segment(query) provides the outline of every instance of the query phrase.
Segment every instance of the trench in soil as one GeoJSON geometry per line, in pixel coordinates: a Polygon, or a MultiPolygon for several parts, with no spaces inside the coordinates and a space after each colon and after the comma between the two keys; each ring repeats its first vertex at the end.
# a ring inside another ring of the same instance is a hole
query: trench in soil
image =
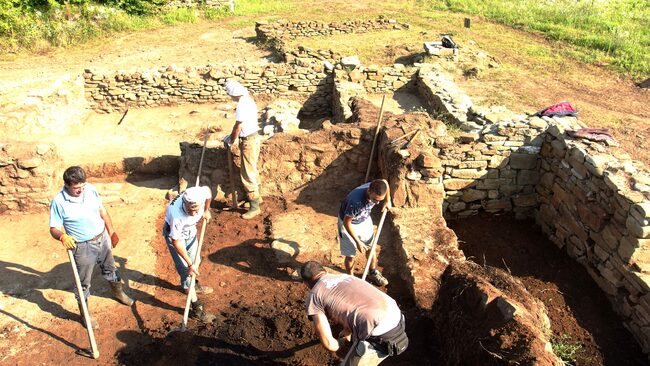
{"type": "MultiPolygon", "coordinates": [[[[196,364],[210,365],[337,365],[339,360],[321,346],[310,322],[305,315],[304,302],[308,289],[292,275],[294,269],[307,260],[319,260],[333,272],[342,271],[342,258],[338,256],[338,249],[310,253],[291,263],[278,264],[271,242],[270,233],[273,217],[290,209],[308,212],[304,207],[311,206],[335,215],[342,192],[335,190],[299,203],[271,197],[264,200],[264,214],[250,221],[240,219],[240,213],[213,207],[213,219],[208,225],[202,252],[201,281],[215,288],[215,292],[201,297],[208,310],[218,316],[213,324],[201,324],[191,320],[188,332],[176,332],[184,297],[176,288],[178,278],[162,236],[153,243],[158,254],[157,265],[159,296],[179,306],[179,313],[170,312],[162,317],[159,328],[119,332],[117,337],[127,344],[114,356],[119,364],[136,365],[196,364]]],[[[555,342],[565,335],[565,342],[580,346],[574,357],[576,366],[609,365],[645,365],[646,361],[640,349],[612,309],[606,297],[581,266],[552,244],[539,230],[533,221],[516,220],[510,215],[496,216],[484,214],[448,223],[457,234],[461,247],[468,259],[480,264],[504,269],[522,281],[528,291],[546,305],[555,342]]],[[[397,301],[405,315],[411,345],[403,355],[386,359],[384,365],[428,365],[443,364],[444,355],[439,354],[435,341],[437,335],[426,312],[416,307],[397,271],[396,257],[392,231],[385,228],[380,237],[379,265],[390,282],[384,290],[397,301]]],[[[356,272],[362,273],[362,263],[357,263],[356,272]]]]}
{"type": "MultiPolygon", "coordinates": [[[[173,313],[163,318],[160,328],[117,334],[127,345],[116,353],[116,359],[120,364],[135,365],[197,364],[208,365],[337,365],[340,361],[321,346],[305,311],[305,300],[308,290],[304,284],[291,276],[293,268],[308,260],[318,260],[333,272],[342,271],[342,259],[328,252],[312,253],[289,265],[278,264],[271,246],[270,233],[271,217],[286,210],[287,202],[269,196],[263,203],[264,214],[248,221],[240,219],[241,212],[222,210],[223,206],[213,209],[213,217],[207,228],[202,251],[203,262],[200,268],[200,281],[215,288],[215,293],[200,296],[207,309],[218,317],[213,324],[200,324],[190,319],[189,331],[177,332],[180,314],[173,313]]],[[[401,357],[390,358],[381,364],[387,365],[429,365],[438,363],[438,355],[432,340],[432,324],[415,306],[391,261],[394,257],[390,230],[384,230],[380,240],[383,244],[379,256],[379,263],[390,283],[384,290],[396,300],[405,314],[411,345],[401,357]]],[[[162,296],[180,306],[182,294],[174,289],[178,279],[162,237],[153,244],[158,252],[157,273],[160,281],[166,283],[156,296],[162,296]]],[[[324,202],[331,203],[330,211],[337,212],[339,198],[320,196],[314,204],[322,207],[324,202]]],[[[363,270],[362,263],[357,263],[356,270],[359,275],[363,270]]]]}
{"type": "Polygon", "coordinates": [[[460,246],[467,258],[481,265],[501,268],[522,281],[528,292],[543,302],[551,322],[551,329],[553,333],[552,343],[578,346],[571,364],[578,366],[615,365],[647,365],[647,360],[631,334],[623,327],[622,322],[611,306],[606,296],[595,283],[584,268],[546,238],[533,220],[515,220],[513,215],[498,216],[482,213],[479,215],[449,222],[449,227],[455,231],[459,239],[460,246]]]}

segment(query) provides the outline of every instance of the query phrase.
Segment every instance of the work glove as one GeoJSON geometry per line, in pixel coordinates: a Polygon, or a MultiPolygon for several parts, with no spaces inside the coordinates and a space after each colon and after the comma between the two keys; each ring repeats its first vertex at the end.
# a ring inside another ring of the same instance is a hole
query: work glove
{"type": "Polygon", "coordinates": [[[112,246],[114,248],[116,247],[119,241],[119,237],[116,232],[112,232],[114,233],[110,235],[112,236],[110,237],[112,246]]]}
{"type": "Polygon", "coordinates": [[[231,142],[231,137],[230,135],[226,135],[223,139],[224,145],[225,148],[229,150],[230,150],[232,145],[231,142]]]}
{"type": "Polygon", "coordinates": [[[68,250],[72,250],[76,248],[76,242],[74,238],[69,235],[65,234],[62,234],[59,239],[62,243],[65,249],[68,250]]]}

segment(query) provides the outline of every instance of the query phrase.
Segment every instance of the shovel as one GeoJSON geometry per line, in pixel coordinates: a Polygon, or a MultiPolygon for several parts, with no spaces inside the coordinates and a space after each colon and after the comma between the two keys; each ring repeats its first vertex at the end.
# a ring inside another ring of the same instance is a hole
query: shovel
{"type": "MultiPolygon", "coordinates": [[[[190,285],[186,302],[182,323],[181,326],[176,330],[183,332],[187,330],[188,319],[191,302],[195,292],[196,276],[195,274],[192,274],[190,280],[190,285]]],[[[205,231],[207,224],[207,220],[203,219],[202,226],[199,238],[198,247],[194,257],[192,266],[198,269],[200,264],[200,252],[202,247],[205,231]]]]}
{"type": "Polygon", "coordinates": [[[389,210],[385,210],[382,214],[381,218],[371,244],[370,251],[366,264],[364,272],[362,276],[362,280],[366,281],[365,280],[369,271],[369,268],[374,255],[380,232],[381,232],[386,215],[389,210]]]}
{"type": "Polygon", "coordinates": [[[99,351],[96,342],[90,316],[86,302],[85,296],[83,290],[74,257],[72,250],[67,250],[68,254],[70,263],[72,267],[74,277],[76,286],[78,292],[82,310],[82,315],[84,318],[88,335],[89,340],[91,347],[91,352],[89,353],[85,350],[79,350],[80,354],[91,357],[95,359],[99,358],[99,351]]]}
{"type": "MultiPolygon", "coordinates": [[[[185,332],[187,328],[189,312],[193,296],[195,291],[196,275],[192,273],[190,281],[190,286],[186,302],[182,323],[180,327],[171,332],[178,331],[185,332]]],[[[202,226],[199,238],[198,247],[192,260],[192,266],[194,266],[198,269],[200,262],[200,254],[203,242],[205,231],[207,224],[207,220],[203,218],[202,226]]],[[[204,156],[204,155],[209,134],[209,126],[207,127],[199,164],[199,168],[195,186],[199,186],[200,179],[204,156]]]]}

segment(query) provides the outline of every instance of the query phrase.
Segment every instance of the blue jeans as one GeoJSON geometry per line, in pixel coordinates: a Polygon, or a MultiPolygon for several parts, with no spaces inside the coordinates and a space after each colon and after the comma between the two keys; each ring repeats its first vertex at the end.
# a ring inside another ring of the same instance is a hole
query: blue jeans
{"type": "MultiPolygon", "coordinates": [[[[162,232],[175,265],[175,267],[180,277],[180,285],[184,290],[189,289],[191,277],[188,274],[188,269],[189,267],[178,253],[172,242],[172,240],[169,236],[169,227],[165,222],[162,232]]],[[[197,251],[198,244],[197,246],[196,234],[190,238],[186,238],[183,234],[184,238],[179,240],[183,242],[186,252],[192,261],[197,251]]]]}
{"type": "MultiPolygon", "coordinates": [[[[102,234],[97,238],[82,242],[77,242],[73,253],[85,298],[88,299],[90,292],[92,273],[95,265],[99,264],[102,275],[107,281],[113,282],[117,282],[121,281],[116,270],[114,258],[112,254],[112,245],[106,229],[102,234]]],[[[79,302],[78,290],[75,288],[75,296],[79,302]]]]}

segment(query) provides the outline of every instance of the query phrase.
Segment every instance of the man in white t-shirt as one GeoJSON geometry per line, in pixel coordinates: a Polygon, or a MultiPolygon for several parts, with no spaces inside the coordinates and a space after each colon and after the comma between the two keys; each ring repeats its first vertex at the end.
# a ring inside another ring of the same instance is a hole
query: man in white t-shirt
{"type": "MultiPolygon", "coordinates": [[[[211,217],[209,209],[212,199],[212,194],[210,188],[206,186],[198,186],[189,188],[171,201],[167,207],[163,229],[163,234],[177,271],[180,277],[180,284],[186,295],[189,291],[192,273],[198,277],[198,269],[194,266],[193,261],[198,247],[196,235],[197,231],[197,223],[204,217],[208,222],[211,217]]],[[[203,322],[211,322],[214,316],[204,311],[203,306],[195,294],[208,294],[214,291],[211,287],[199,285],[198,280],[195,285],[195,292],[192,296],[192,315],[203,322]]]]}
{"type": "Polygon", "coordinates": [[[249,210],[241,216],[245,219],[251,219],[261,213],[260,203],[262,202],[259,190],[259,178],[257,164],[260,151],[260,143],[258,131],[259,130],[257,112],[257,106],[245,87],[238,82],[230,79],[225,86],[226,92],[237,104],[236,113],[235,117],[236,121],[230,134],[226,136],[224,140],[226,148],[230,149],[234,141],[239,137],[239,145],[241,153],[240,176],[250,204],[249,210]]]}

